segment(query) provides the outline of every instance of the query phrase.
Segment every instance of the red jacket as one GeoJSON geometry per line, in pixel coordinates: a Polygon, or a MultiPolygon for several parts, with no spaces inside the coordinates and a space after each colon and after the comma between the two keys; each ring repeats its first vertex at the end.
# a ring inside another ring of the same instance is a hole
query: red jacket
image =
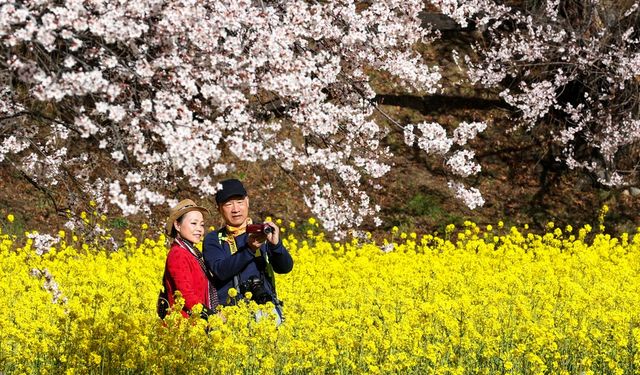
{"type": "Polygon", "coordinates": [[[181,312],[183,316],[188,317],[187,311],[192,309],[194,305],[199,303],[206,307],[209,306],[209,283],[199,263],[191,252],[187,249],[182,247],[177,243],[173,242],[167,257],[163,281],[170,307],[174,305],[175,299],[174,295],[175,291],[180,291],[185,301],[183,309],[181,312]]]}

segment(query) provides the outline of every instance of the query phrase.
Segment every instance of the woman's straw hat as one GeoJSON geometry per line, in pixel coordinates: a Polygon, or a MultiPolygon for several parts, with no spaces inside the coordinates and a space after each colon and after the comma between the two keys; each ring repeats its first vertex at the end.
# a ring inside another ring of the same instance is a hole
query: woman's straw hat
{"type": "Polygon", "coordinates": [[[165,228],[165,233],[170,236],[172,231],[174,222],[183,215],[191,211],[200,211],[205,218],[210,214],[209,210],[203,207],[195,205],[195,202],[189,199],[185,199],[180,201],[177,205],[170,209],[165,228]]]}

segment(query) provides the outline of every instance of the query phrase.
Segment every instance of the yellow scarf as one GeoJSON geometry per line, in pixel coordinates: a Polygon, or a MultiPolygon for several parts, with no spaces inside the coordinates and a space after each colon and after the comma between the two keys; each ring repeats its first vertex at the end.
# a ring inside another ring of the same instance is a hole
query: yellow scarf
{"type": "MultiPolygon", "coordinates": [[[[247,225],[252,224],[251,218],[247,218],[245,222],[239,226],[235,227],[230,225],[225,225],[227,236],[224,238],[229,245],[231,252],[231,254],[235,254],[238,250],[235,238],[245,233],[246,233],[246,229],[247,225]]],[[[255,254],[256,257],[261,255],[260,249],[258,249],[255,254]]]]}

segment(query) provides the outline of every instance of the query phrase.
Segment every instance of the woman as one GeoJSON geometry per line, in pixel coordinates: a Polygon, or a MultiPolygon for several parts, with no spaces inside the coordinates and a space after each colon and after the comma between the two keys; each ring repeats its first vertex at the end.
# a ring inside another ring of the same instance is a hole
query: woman
{"type": "Polygon", "coordinates": [[[184,299],[184,305],[181,312],[183,316],[188,317],[196,304],[201,304],[203,308],[202,317],[206,319],[209,315],[214,314],[218,303],[217,292],[214,286],[212,278],[205,266],[201,252],[194,246],[204,238],[204,218],[210,214],[206,208],[198,206],[191,200],[185,199],[171,209],[165,228],[166,232],[173,240],[167,257],[163,279],[164,290],[160,295],[158,303],[158,313],[161,318],[166,317],[167,309],[175,304],[175,292],[179,291],[184,299]]]}

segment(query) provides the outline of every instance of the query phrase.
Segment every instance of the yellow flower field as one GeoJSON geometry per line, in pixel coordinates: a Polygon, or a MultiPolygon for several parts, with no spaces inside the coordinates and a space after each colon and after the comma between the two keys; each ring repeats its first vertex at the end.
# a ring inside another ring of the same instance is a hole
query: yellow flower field
{"type": "Polygon", "coordinates": [[[276,276],[279,295],[284,300],[286,321],[277,329],[272,319],[253,320],[254,304],[222,309],[227,322],[214,318],[207,322],[198,318],[187,320],[174,313],[162,325],[154,312],[167,250],[165,236],[143,238],[130,233],[113,248],[103,239],[82,239],[76,234],[63,231],[45,241],[37,234],[12,235],[5,227],[0,235],[0,374],[24,373],[239,374],[334,374],[369,373],[456,374],[631,374],[640,372],[640,235],[630,234],[615,238],[602,234],[591,235],[589,225],[578,230],[548,226],[549,233],[535,236],[524,228],[497,226],[480,228],[471,222],[460,228],[448,227],[444,238],[392,230],[382,243],[375,243],[367,234],[338,243],[328,240],[316,225],[306,225],[304,231],[291,222],[283,235],[296,264],[290,274],[276,276]]]}

